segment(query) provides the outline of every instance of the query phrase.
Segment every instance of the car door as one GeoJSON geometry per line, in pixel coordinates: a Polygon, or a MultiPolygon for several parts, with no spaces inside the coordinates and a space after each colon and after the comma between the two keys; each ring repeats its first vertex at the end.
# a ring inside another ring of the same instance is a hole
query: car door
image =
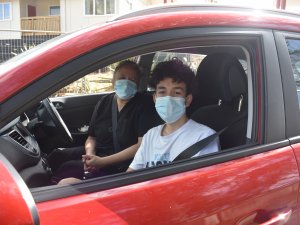
{"type": "Polygon", "coordinates": [[[87,74],[81,78],[62,88],[50,96],[50,99],[64,121],[71,133],[73,138],[72,146],[77,146],[84,145],[85,141],[87,137],[87,132],[94,108],[99,100],[108,93],[113,91],[112,83],[113,69],[107,67],[99,69],[87,74]]]}
{"type": "Polygon", "coordinates": [[[300,88],[299,77],[300,72],[299,67],[300,57],[299,53],[300,47],[300,37],[299,33],[292,32],[288,32],[276,31],[275,33],[276,43],[278,47],[281,71],[282,71],[282,81],[284,89],[284,96],[286,113],[287,129],[287,137],[289,137],[290,142],[295,154],[297,161],[299,167],[300,163],[300,126],[299,122],[300,118],[299,110],[300,106],[299,102],[300,100],[299,92],[300,88]]]}
{"type": "Polygon", "coordinates": [[[31,194],[29,190],[24,182],[16,170],[4,156],[0,153],[0,174],[1,186],[0,197],[1,207],[0,220],[2,224],[39,224],[39,219],[37,209],[31,194]]]}
{"type": "Polygon", "coordinates": [[[88,128],[92,115],[94,108],[99,100],[107,94],[104,93],[100,93],[96,94],[82,94],[70,96],[54,97],[50,98],[51,102],[52,102],[64,121],[69,130],[72,135],[73,139],[72,146],[78,146],[83,145],[88,135],[87,134],[88,128]]]}
{"type": "Polygon", "coordinates": [[[193,40],[191,36],[196,35],[199,43],[200,34],[206,33],[203,40],[220,44],[219,39],[213,39],[216,35],[229,42],[244,46],[249,54],[247,59],[251,70],[253,85],[253,104],[249,111],[248,120],[252,129],[248,131],[251,137],[248,144],[200,158],[144,170],[86,181],[82,183],[70,186],[45,188],[31,190],[36,202],[42,224],[52,224],[55,220],[56,224],[80,223],[93,224],[101,221],[102,224],[233,224],[241,225],[254,224],[299,224],[297,216],[298,205],[299,173],[294,152],[286,136],[285,123],[285,113],[280,72],[275,44],[272,31],[264,30],[244,30],[226,29],[226,38],[217,28],[207,29],[191,29],[166,31],[134,38],[125,41],[127,50],[131,43],[138,43],[139,39],[151,40],[149,44],[154,43],[158,34],[162,45],[170,44],[168,48],[172,47],[172,41],[176,36],[176,48],[180,42],[188,42],[191,46],[193,40]],[[161,41],[162,37],[166,38],[165,43],[161,41]],[[228,36],[231,32],[236,34],[228,36]]]}

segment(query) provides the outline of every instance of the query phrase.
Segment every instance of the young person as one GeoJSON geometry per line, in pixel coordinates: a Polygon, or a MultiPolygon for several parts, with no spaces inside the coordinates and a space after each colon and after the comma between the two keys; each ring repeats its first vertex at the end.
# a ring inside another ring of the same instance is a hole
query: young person
{"type": "MultiPolygon", "coordinates": [[[[178,60],[172,60],[170,61],[162,62],[157,65],[153,71],[152,76],[152,84],[156,91],[153,97],[155,102],[155,107],[158,114],[166,123],[150,129],[144,136],[141,145],[127,171],[132,171],[144,168],[165,164],[173,161],[179,154],[190,146],[208,136],[212,135],[215,131],[208,127],[198,123],[188,118],[186,114],[186,108],[190,106],[193,98],[191,92],[193,81],[195,76],[191,69],[178,60]]],[[[219,151],[219,142],[217,138],[216,140],[209,144],[197,153],[194,157],[219,151]]]]}
{"type": "Polygon", "coordinates": [[[57,182],[64,178],[73,177],[78,179],[82,179],[84,174],[84,170],[93,172],[93,176],[100,176],[104,174],[111,174],[126,171],[136,152],[141,142],[143,135],[151,128],[160,122],[155,116],[155,110],[152,98],[137,92],[140,75],[140,70],[138,65],[134,62],[126,60],[120,63],[114,71],[113,82],[115,93],[109,94],[101,99],[97,104],[93,113],[88,132],[88,137],[85,143],[85,146],[61,150],[55,150],[48,158],[54,173],[53,183],[57,182]],[[112,104],[115,104],[117,117],[116,131],[114,138],[112,123],[112,104]],[[117,142],[117,150],[115,144],[117,142]]]}

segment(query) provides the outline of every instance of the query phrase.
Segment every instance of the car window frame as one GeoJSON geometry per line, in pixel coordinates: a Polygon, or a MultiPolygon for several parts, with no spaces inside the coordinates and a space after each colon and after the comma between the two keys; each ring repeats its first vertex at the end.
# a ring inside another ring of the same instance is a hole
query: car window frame
{"type": "Polygon", "coordinates": [[[283,90],[284,104],[286,115],[285,113],[286,127],[286,138],[290,138],[291,144],[300,142],[300,112],[298,102],[297,89],[293,75],[293,72],[290,57],[286,43],[286,39],[290,38],[293,39],[298,39],[300,42],[300,34],[294,32],[278,31],[274,31],[274,35],[277,49],[279,58],[279,62],[282,80],[283,90]],[[299,122],[299,123],[295,123],[295,120],[299,122]]]}
{"type": "MultiPolygon", "coordinates": [[[[261,43],[261,46],[256,47],[251,54],[255,54],[250,65],[262,65],[261,60],[260,51],[265,52],[259,48],[265,48],[265,42],[271,40],[260,40],[264,37],[270,38],[272,32],[267,30],[244,28],[183,28],[144,34],[129,38],[119,42],[110,44],[75,59],[61,67],[51,72],[26,88],[22,92],[18,93],[2,104],[4,111],[0,112],[2,115],[13,110],[15,115],[24,111],[31,106],[60,88],[89,72],[100,66],[105,66],[109,64],[122,59],[152,51],[155,49],[165,49],[177,46],[180,42],[181,47],[208,43],[217,42],[227,44],[248,40],[261,43]],[[36,99],[32,96],[40,96],[36,99]],[[15,107],[18,103],[20,107],[15,107]],[[44,87],[48,87],[45,91],[44,87]]],[[[260,153],[275,148],[286,146],[288,142],[279,137],[276,142],[266,145],[257,145],[253,143],[246,144],[242,149],[240,146],[231,150],[198,158],[185,160],[167,165],[142,170],[131,173],[113,175],[86,181],[76,185],[76,188],[72,187],[46,187],[30,189],[36,202],[40,202],[83,193],[88,193],[154,179],[174,174],[201,168],[260,153]]],[[[264,102],[260,101],[260,107],[253,107],[254,114],[252,124],[252,137],[256,137],[256,134],[271,127],[266,127],[262,122],[267,115],[262,115],[264,102]],[[256,124],[261,124],[261,126],[256,126],[256,124]]],[[[260,84],[265,85],[264,77],[260,77],[254,80],[254,85],[260,84]]],[[[263,134],[259,137],[254,141],[262,144],[266,143],[265,135],[263,134]]],[[[259,98],[264,99],[264,86],[259,98]]],[[[257,73],[258,68],[252,68],[253,73],[257,73]]],[[[283,132],[280,130],[276,136],[281,136],[283,132]]],[[[258,99],[253,99],[255,105],[258,99]]],[[[268,46],[268,50],[274,46],[268,46]]],[[[6,120],[11,117],[5,116],[6,120]]]]}

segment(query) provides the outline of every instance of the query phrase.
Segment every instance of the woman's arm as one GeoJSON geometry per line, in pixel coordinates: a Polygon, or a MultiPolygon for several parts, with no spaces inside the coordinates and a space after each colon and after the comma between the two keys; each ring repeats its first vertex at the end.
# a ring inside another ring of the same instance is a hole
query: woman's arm
{"type": "Polygon", "coordinates": [[[91,136],[88,136],[88,137],[85,143],[85,149],[86,155],[96,155],[96,149],[95,151],[96,145],[96,138],[91,136]]]}
{"type": "Polygon", "coordinates": [[[137,143],[115,154],[109,156],[103,157],[96,156],[92,155],[84,155],[83,157],[83,161],[85,162],[87,166],[92,167],[101,168],[106,167],[125,161],[134,157],[136,155],[135,154],[140,146],[142,139],[142,137],[139,137],[137,143]]]}

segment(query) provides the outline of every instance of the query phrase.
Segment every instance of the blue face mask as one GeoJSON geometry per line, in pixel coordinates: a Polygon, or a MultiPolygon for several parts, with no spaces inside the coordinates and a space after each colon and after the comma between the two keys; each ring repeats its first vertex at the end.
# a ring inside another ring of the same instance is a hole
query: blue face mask
{"type": "Polygon", "coordinates": [[[123,100],[127,100],[131,98],[136,94],[137,90],[137,84],[132,81],[125,79],[121,79],[123,80],[116,80],[114,89],[118,97],[123,100]]]}
{"type": "Polygon", "coordinates": [[[181,97],[177,97],[165,96],[163,97],[158,97],[156,98],[156,102],[155,104],[156,110],[161,118],[167,123],[174,123],[184,115],[186,109],[185,104],[185,98],[181,97]]]}

